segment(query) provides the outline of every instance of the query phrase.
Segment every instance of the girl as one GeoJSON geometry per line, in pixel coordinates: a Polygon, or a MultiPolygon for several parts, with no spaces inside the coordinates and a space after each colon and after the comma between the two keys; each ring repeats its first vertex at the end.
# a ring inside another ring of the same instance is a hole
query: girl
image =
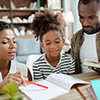
{"type": "Polygon", "coordinates": [[[75,71],[75,67],[73,59],[68,55],[66,54],[62,54],[61,52],[63,44],[64,46],[65,41],[64,37],[65,27],[65,23],[60,13],[54,14],[52,10],[50,9],[45,9],[43,13],[36,13],[32,24],[31,25],[32,30],[34,30],[34,33],[33,33],[38,40],[40,37],[41,45],[42,49],[46,50],[46,53],[40,57],[37,61],[35,61],[33,65],[34,79],[36,80],[41,79],[45,79],[49,74],[54,73],[60,73],[65,74],[74,73],[75,71]]]}
{"type": "Polygon", "coordinates": [[[29,80],[31,80],[31,75],[29,71],[25,65],[23,64],[21,64],[16,62],[10,61],[14,59],[15,54],[17,50],[16,38],[14,32],[14,31],[11,25],[5,22],[1,21],[0,22],[0,91],[1,93],[1,89],[4,84],[8,82],[15,82],[17,86],[18,85],[22,85],[21,84],[25,85],[25,79],[28,77],[29,80]]]}

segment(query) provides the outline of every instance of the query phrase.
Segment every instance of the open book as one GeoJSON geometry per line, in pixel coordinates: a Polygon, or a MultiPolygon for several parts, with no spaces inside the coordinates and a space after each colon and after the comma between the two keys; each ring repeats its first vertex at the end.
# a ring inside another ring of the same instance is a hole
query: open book
{"type": "Polygon", "coordinates": [[[85,66],[90,67],[88,66],[93,67],[100,68],[100,62],[97,62],[89,59],[85,59],[82,65],[83,66],[85,66]]]}
{"type": "Polygon", "coordinates": [[[49,75],[46,80],[43,80],[35,83],[37,83],[48,87],[48,89],[46,89],[42,87],[37,86],[32,84],[27,85],[26,87],[22,86],[19,87],[19,89],[33,100],[46,100],[51,99],[53,98],[69,92],[71,88],[73,85],[78,83],[79,84],[88,84],[88,82],[72,77],[68,75],[61,74],[57,74],[53,73],[49,75]]]}

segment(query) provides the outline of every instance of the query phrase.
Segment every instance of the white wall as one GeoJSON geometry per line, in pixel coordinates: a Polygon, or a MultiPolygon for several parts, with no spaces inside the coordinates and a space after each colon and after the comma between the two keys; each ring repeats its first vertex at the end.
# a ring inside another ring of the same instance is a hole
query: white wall
{"type": "Polygon", "coordinates": [[[72,4],[73,0],[63,0],[64,11],[66,11],[66,12],[71,10],[72,11],[73,11],[73,7],[72,4]]]}
{"type": "Polygon", "coordinates": [[[81,24],[79,20],[78,11],[78,1],[80,0],[73,0],[73,10],[75,22],[74,23],[74,33],[78,31],[78,30],[82,28],[81,24]]]}
{"type": "Polygon", "coordinates": [[[74,21],[73,30],[73,34],[80,29],[81,29],[81,23],[79,22],[78,9],[77,10],[78,6],[78,1],[80,0],[63,0],[64,11],[68,12],[66,11],[72,11],[74,16],[74,21]]]}

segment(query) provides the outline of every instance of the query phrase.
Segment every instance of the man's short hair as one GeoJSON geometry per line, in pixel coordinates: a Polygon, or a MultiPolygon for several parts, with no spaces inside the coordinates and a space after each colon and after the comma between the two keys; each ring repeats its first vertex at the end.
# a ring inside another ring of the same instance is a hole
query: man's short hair
{"type": "Polygon", "coordinates": [[[96,2],[100,3],[100,0],[79,0],[79,3],[81,1],[84,5],[89,3],[93,1],[98,1],[96,2]]]}

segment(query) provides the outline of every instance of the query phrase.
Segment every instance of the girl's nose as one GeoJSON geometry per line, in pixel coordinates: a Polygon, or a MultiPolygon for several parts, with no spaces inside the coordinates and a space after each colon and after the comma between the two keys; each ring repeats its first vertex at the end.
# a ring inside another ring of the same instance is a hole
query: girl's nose
{"type": "Polygon", "coordinates": [[[53,43],[51,46],[51,48],[55,48],[57,46],[53,43]]]}

